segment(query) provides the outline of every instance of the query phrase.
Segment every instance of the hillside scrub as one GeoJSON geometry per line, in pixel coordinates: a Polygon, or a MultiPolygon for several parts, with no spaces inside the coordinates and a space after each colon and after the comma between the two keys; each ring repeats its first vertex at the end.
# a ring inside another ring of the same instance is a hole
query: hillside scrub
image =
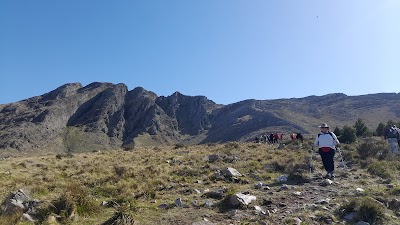
{"type": "MultiPolygon", "coordinates": [[[[343,145],[343,152],[351,167],[348,171],[337,167],[338,177],[330,187],[321,187],[323,168],[319,156],[313,152],[312,158],[315,169],[310,179],[309,166],[310,152],[312,140],[306,140],[303,144],[287,141],[283,149],[278,149],[278,145],[233,142],[224,144],[172,146],[154,147],[139,147],[132,151],[116,150],[86,153],[71,153],[67,155],[52,155],[8,158],[1,161],[0,168],[0,195],[3,200],[11,190],[23,189],[32,197],[44,202],[39,211],[40,221],[47,221],[53,217],[58,223],[84,225],[107,223],[124,218],[139,224],[190,224],[207,219],[217,224],[251,224],[261,220],[281,224],[289,223],[295,218],[300,218],[304,224],[327,224],[332,217],[336,222],[344,219],[340,216],[323,213],[323,207],[328,207],[331,212],[351,206],[343,205],[345,200],[355,195],[356,187],[365,189],[364,196],[374,198],[374,193],[379,189],[379,195],[389,200],[399,195],[399,183],[394,179],[400,168],[396,160],[382,160],[378,141],[366,139],[365,143],[343,145]],[[248,206],[240,206],[235,211],[225,204],[228,197],[239,193],[248,193],[257,197],[256,201],[248,206]],[[228,167],[235,168],[242,176],[228,178],[221,172],[228,167]],[[313,203],[320,199],[331,199],[328,206],[313,203]],[[284,183],[278,182],[277,178],[283,175],[289,179],[284,183]],[[260,206],[266,213],[254,212],[254,206],[260,206]],[[182,202],[183,208],[176,203],[178,198],[182,202]],[[219,206],[227,208],[221,211],[219,206]],[[386,188],[389,183],[393,188],[386,188]]],[[[368,199],[363,202],[355,202],[352,209],[360,214],[357,218],[373,221],[391,221],[391,216],[383,218],[382,214],[394,215],[397,211],[374,205],[368,199]],[[371,215],[370,219],[361,215],[371,215]]],[[[0,215],[0,222],[10,216],[0,215]]],[[[22,214],[12,216],[18,221],[22,214]]],[[[32,223],[20,221],[19,225],[32,223]]]]}

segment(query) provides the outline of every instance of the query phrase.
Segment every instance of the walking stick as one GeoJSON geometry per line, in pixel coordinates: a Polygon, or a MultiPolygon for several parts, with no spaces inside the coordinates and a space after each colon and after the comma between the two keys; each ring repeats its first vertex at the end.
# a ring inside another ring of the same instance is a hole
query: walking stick
{"type": "Polygon", "coordinates": [[[312,179],[313,165],[313,161],[312,157],[313,159],[314,146],[312,146],[312,147],[309,160],[309,172],[310,180],[312,179]]]}
{"type": "Polygon", "coordinates": [[[342,151],[337,145],[336,148],[338,150],[340,158],[341,158],[341,162],[343,166],[344,169],[347,169],[347,164],[346,166],[343,156],[342,151]]]}

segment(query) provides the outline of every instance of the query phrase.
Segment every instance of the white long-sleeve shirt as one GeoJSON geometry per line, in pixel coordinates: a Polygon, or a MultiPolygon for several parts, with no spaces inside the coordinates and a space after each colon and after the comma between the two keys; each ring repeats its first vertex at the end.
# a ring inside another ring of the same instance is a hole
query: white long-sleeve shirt
{"type": "Polygon", "coordinates": [[[314,144],[314,146],[318,146],[320,148],[325,147],[329,147],[333,149],[334,149],[337,144],[341,144],[340,143],[338,140],[336,135],[332,132],[328,131],[327,133],[322,133],[322,132],[318,135],[316,137],[314,144]],[[331,134],[328,133],[330,132],[331,134]]]}

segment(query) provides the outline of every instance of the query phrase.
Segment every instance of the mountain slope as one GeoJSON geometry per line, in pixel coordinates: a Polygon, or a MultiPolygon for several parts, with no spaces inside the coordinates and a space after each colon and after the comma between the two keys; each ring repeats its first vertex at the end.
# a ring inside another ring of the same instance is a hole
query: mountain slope
{"type": "Polygon", "coordinates": [[[400,94],[374,94],[359,96],[347,96],[343,94],[331,94],[323,96],[312,96],[301,98],[270,100],[247,100],[227,105],[219,105],[203,96],[186,96],[178,92],[166,97],[157,95],[140,87],[129,91],[125,84],[93,83],[84,87],[78,83],[64,85],[46,94],[13,103],[0,105],[0,149],[23,151],[37,150],[52,151],[85,151],[112,148],[166,144],[189,143],[193,144],[202,143],[234,141],[246,141],[261,133],[278,132],[292,132],[313,133],[317,131],[316,126],[324,121],[334,127],[353,124],[358,118],[362,118],[370,128],[375,129],[379,122],[390,120],[400,120],[400,94]]]}

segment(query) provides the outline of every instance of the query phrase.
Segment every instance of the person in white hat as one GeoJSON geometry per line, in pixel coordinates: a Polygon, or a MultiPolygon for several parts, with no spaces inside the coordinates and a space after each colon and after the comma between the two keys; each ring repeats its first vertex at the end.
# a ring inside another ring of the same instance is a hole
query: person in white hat
{"type": "Polygon", "coordinates": [[[325,123],[319,126],[321,132],[317,135],[315,141],[314,146],[317,146],[319,149],[319,153],[321,157],[324,167],[327,172],[325,178],[329,178],[332,179],[335,177],[334,172],[334,161],[335,149],[336,145],[340,144],[339,140],[338,140],[336,135],[333,132],[329,131],[329,126],[325,123]]]}

